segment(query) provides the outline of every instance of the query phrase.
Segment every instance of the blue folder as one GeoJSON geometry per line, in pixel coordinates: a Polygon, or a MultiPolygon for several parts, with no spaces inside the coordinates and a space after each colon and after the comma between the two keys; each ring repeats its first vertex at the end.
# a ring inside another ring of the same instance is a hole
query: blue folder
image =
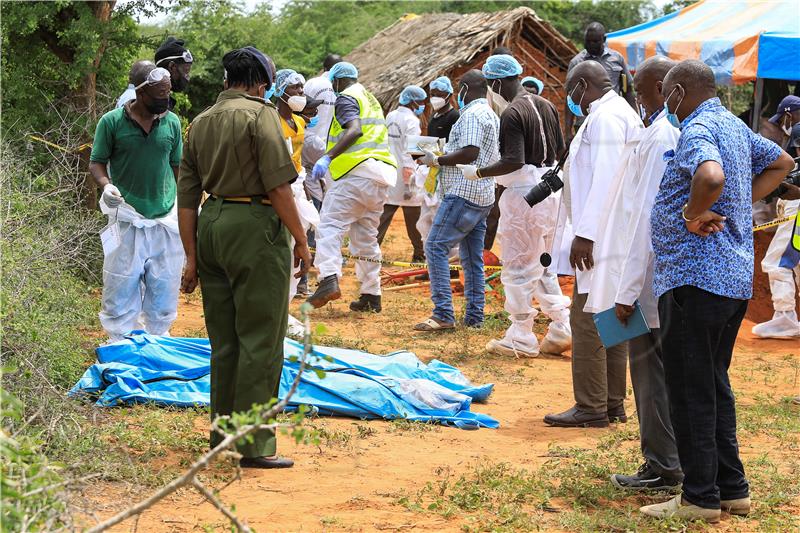
{"type": "Polygon", "coordinates": [[[610,348],[631,339],[635,338],[644,334],[649,333],[650,329],[647,323],[638,301],[633,304],[635,308],[633,313],[629,318],[627,324],[622,324],[616,316],[614,307],[604,311],[594,314],[593,319],[602,342],[605,348],[610,348]]]}

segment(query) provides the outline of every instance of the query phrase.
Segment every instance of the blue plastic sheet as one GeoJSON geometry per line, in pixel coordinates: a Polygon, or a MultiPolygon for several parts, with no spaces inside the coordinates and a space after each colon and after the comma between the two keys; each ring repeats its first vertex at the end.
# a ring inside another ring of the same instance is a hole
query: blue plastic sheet
{"type": "MultiPolygon", "coordinates": [[[[370,419],[381,418],[443,423],[464,429],[497,428],[500,424],[490,416],[470,411],[472,401],[485,401],[492,392],[493,384],[475,386],[456,368],[435,359],[426,365],[411,352],[400,351],[380,356],[354,350],[316,346],[308,360],[311,367],[304,372],[299,386],[289,405],[294,408],[302,404],[313,406],[320,414],[370,419]],[[312,369],[325,370],[325,376],[320,378],[312,369]]],[[[210,345],[208,339],[162,337],[133,333],[122,341],[96,349],[98,363],[91,366],[69,393],[72,397],[92,397],[99,406],[113,406],[137,403],[182,406],[208,405],[210,389],[210,345]]],[[[287,338],[284,343],[284,361],[279,395],[282,399],[298,374],[302,345],[287,338]]]]}

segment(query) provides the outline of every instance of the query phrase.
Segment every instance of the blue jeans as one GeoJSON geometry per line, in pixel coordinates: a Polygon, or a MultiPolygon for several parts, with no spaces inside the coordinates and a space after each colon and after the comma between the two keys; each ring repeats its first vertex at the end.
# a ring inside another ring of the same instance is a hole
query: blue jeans
{"type": "Polygon", "coordinates": [[[684,472],[683,499],[702,508],[720,509],[720,499],[731,500],[749,496],[749,487],[740,458],[736,430],[735,400],[728,376],[728,371],[737,334],[749,302],[724,297],[687,285],[670,290],[660,297],[659,304],[664,368],[672,422],[681,466],[684,472]]]}
{"type": "Polygon", "coordinates": [[[459,245],[461,264],[464,270],[465,284],[466,309],[464,324],[470,326],[480,326],[484,321],[485,285],[483,258],[483,243],[486,230],[486,218],[493,205],[479,206],[456,195],[446,195],[442,200],[433,222],[432,227],[425,244],[425,249],[431,286],[431,298],[434,304],[433,317],[442,322],[455,323],[455,318],[452,301],[448,256],[453,246],[459,245]]]}

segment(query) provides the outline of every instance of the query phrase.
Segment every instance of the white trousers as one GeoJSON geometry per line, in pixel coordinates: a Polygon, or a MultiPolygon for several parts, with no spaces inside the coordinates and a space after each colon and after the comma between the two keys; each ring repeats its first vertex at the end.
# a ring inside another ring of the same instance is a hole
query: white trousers
{"type": "Polygon", "coordinates": [[[505,190],[499,202],[500,212],[498,230],[503,266],[501,278],[505,294],[505,310],[509,313],[512,324],[506,333],[506,341],[514,341],[514,345],[531,349],[539,344],[532,329],[533,319],[538,313],[531,300],[535,297],[544,313],[554,322],[568,324],[570,298],[563,295],[556,275],[541,265],[540,258],[542,254],[549,251],[552,244],[558,200],[552,196],[532,208],[526,203],[523,196],[531,187],[527,185],[518,187],[510,187],[505,190]]]}
{"type": "Polygon", "coordinates": [[[373,261],[356,261],[356,274],[361,286],[360,294],[380,295],[380,268],[381,252],[377,240],[378,226],[389,187],[369,178],[356,176],[345,176],[331,185],[324,198],[320,215],[320,223],[316,232],[316,249],[315,266],[323,278],[333,274],[342,277],[342,259],[341,248],[345,235],[349,235],[349,251],[353,255],[370,259],[373,261]]]}
{"type": "MultiPolygon", "coordinates": [[[[773,307],[776,312],[787,312],[795,310],[797,291],[794,278],[797,277],[800,286],[800,265],[791,270],[779,266],[780,261],[788,246],[792,236],[794,225],[791,221],[777,227],[776,231],[761,264],[762,270],[769,276],[773,307]]],[[[791,216],[797,213],[800,200],[794,200],[790,201],[778,200],[777,217],[791,216]]]]}
{"type": "Polygon", "coordinates": [[[118,340],[136,328],[140,313],[145,331],[154,335],[166,335],[177,316],[178,295],[184,261],[184,253],[179,235],[161,224],[142,227],[137,227],[129,222],[119,221],[119,245],[104,257],[102,306],[99,318],[102,326],[112,340],[118,340]]]}

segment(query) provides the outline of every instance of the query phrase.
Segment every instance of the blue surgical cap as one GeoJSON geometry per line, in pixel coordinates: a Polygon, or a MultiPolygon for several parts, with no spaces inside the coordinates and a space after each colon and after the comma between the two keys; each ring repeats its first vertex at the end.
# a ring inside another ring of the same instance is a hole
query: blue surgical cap
{"type": "Polygon", "coordinates": [[[329,72],[329,77],[330,81],[340,78],[349,78],[358,79],[358,71],[354,65],[348,62],[339,62],[334,65],[329,72]]]}
{"type": "Polygon", "coordinates": [[[452,84],[450,80],[447,76],[441,76],[430,83],[430,90],[438,90],[446,92],[449,94],[453,94],[453,88],[452,84]]]}
{"type": "Polygon", "coordinates": [[[543,82],[537,78],[530,76],[526,76],[528,77],[523,78],[521,83],[523,85],[532,83],[534,85],[538,88],[538,94],[542,94],[544,86],[543,82]]]}
{"type": "Polygon", "coordinates": [[[404,88],[400,95],[399,100],[399,104],[404,105],[409,104],[412,100],[417,102],[425,100],[427,96],[425,91],[420,87],[415,85],[411,85],[404,88]]]}
{"type": "Polygon", "coordinates": [[[482,71],[486,79],[490,80],[506,78],[520,75],[523,69],[519,62],[513,56],[505,54],[493,55],[488,58],[483,66],[482,71]]]}
{"type": "Polygon", "coordinates": [[[275,82],[276,87],[275,91],[275,95],[279,97],[283,95],[288,86],[298,84],[305,84],[305,78],[294,70],[292,69],[281,69],[276,73],[275,82]]]}

